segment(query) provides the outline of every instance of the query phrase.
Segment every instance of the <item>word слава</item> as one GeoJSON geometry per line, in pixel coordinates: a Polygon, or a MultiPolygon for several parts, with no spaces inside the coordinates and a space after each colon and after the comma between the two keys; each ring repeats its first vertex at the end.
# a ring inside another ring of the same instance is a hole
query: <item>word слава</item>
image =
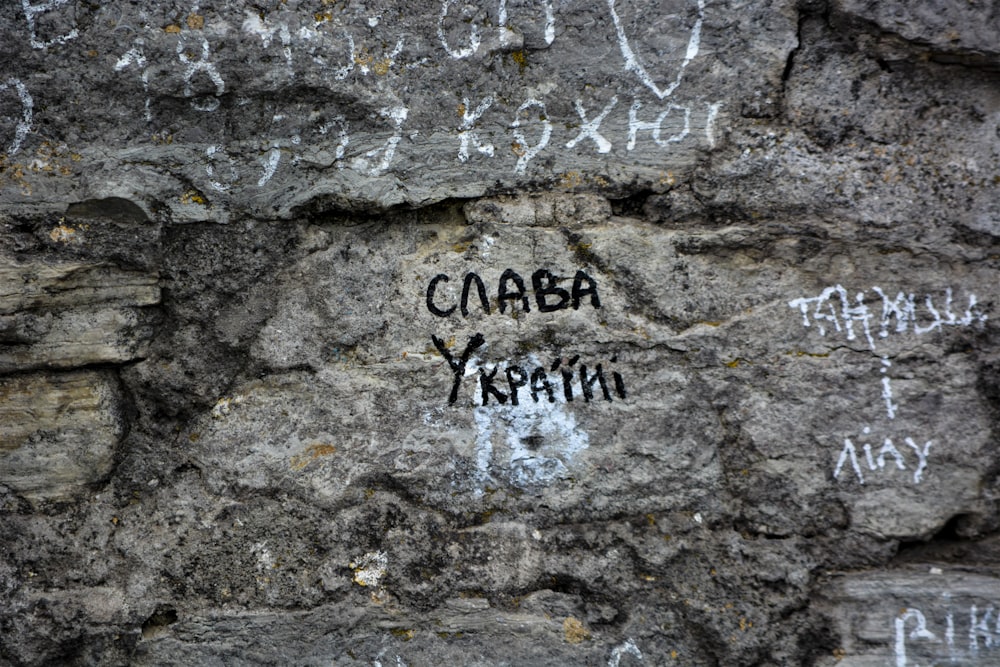
{"type": "MultiPolygon", "coordinates": [[[[596,309],[601,307],[595,280],[582,270],[577,271],[570,291],[557,286],[559,278],[546,269],[539,269],[532,274],[531,281],[536,307],[539,312],[552,312],[571,307],[575,310],[579,309],[585,297],[589,297],[590,306],[596,309]]],[[[459,307],[463,316],[468,317],[470,296],[477,298],[485,314],[491,314],[491,308],[484,282],[475,272],[468,272],[463,279],[461,297],[458,304],[446,304],[437,295],[439,285],[451,281],[447,274],[439,274],[429,281],[426,293],[426,304],[429,311],[439,317],[450,317],[459,307]]],[[[506,269],[499,279],[497,293],[497,308],[504,314],[509,306],[512,313],[517,313],[519,304],[522,312],[527,313],[532,310],[524,279],[512,269],[506,269]]]]}

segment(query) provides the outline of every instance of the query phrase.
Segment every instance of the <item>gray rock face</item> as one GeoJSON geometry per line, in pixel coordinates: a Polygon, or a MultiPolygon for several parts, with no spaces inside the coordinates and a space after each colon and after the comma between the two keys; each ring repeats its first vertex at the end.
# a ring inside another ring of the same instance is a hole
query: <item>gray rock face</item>
{"type": "Polygon", "coordinates": [[[27,0],[0,6],[0,649],[0,665],[439,665],[994,665],[999,658],[998,497],[1000,81],[996,9],[988,3],[680,1],[308,2],[79,3],[27,0]]]}

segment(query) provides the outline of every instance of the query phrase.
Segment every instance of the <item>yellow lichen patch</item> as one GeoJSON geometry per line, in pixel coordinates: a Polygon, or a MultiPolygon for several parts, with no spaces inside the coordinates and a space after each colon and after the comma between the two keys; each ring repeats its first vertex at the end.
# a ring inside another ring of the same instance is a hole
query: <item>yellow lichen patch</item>
{"type": "Polygon", "coordinates": [[[679,655],[677,651],[675,650],[671,650],[670,655],[671,659],[676,659],[678,656],[679,655]]]}
{"type": "Polygon", "coordinates": [[[52,229],[49,234],[50,239],[54,242],[67,244],[76,237],[77,230],[64,224],[60,224],[52,229]]]}
{"type": "Polygon", "coordinates": [[[317,24],[319,24],[333,20],[333,13],[329,11],[324,12],[318,12],[314,14],[314,19],[317,24]]]}
{"type": "Polygon", "coordinates": [[[173,143],[173,134],[162,135],[158,134],[153,134],[151,138],[154,144],[166,144],[168,145],[173,143]]]}
{"type": "Polygon", "coordinates": [[[471,244],[468,242],[458,242],[453,244],[452,248],[453,252],[460,253],[464,253],[469,249],[471,244]]]}
{"type": "Polygon", "coordinates": [[[665,175],[661,172],[661,176],[659,180],[659,184],[667,186],[671,186],[675,185],[676,181],[675,177],[672,173],[668,171],[665,175]]]}
{"type": "Polygon", "coordinates": [[[392,60],[388,58],[385,58],[376,62],[372,66],[373,71],[379,76],[383,76],[387,74],[392,64],[392,60]]]}
{"type": "Polygon", "coordinates": [[[523,50],[512,52],[511,56],[512,60],[519,66],[519,71],[522,75],[527,65],[526,55],[523,50]]]}
{"type": "Polygon", "coordinates": [[[725,365],[729,368],[737,368],[743,360],[739,358],[737,358],[733,360],[728,362],[725,362],[725,365]]]}
{"type": "Polygon", "coordinates": [[[374,61],[374,57],[365,50],[363,50],[354,54],[353,60],[357,64],[363,67],[367,67],[369,65],[374,61]]]}
{"type": "Polygon", "coordinates": [[[192,13],[187,17],[186,22],[188,27],[193,30],[199,30],[203,29],[205,21],[204,16],[194,13],[192,13]]]}
{"type": "Polygon", "coordinates": [[[87,56],[93,58],[98,56],[98,51],[92,49],[87,52],[87,56]]]}
{"type": "Polygon", "coordinates": [[[519,142],[515,141],[511,143],[511,149],[513,153],[519,157],[525,155],[526,151],[525,147],[519,142]]]}
{"type": "Polygon", "coordinates": [[[456,110],[459,117],[464,117],[465,113],[466,113],[467,109],[466,105],[463,103],[458,104],[458,105],[456,110]]]}
{"type": "Polygon", "coordinates": [[[415,631],[411,629],[394,628],[389,631],[396,637],[399,638],[404,642],[409,641],[415,636],[415,631]]]}
{"type": "Polygon", "coordinates": [[[740,617],[739,622],[740,629],[745,632],[754,626],[752,621],[748,621],[745,617],[740,617]]]}
{"type": "Polygon", "coordinates": [[[220,398],[212,409],[211,414],[214,419],[220,419],[230,414],[232,407],[241,403],[245,400],[243,396],[238,395],[233,397],[226,397],[220,398]]]}
{"type": "Polygon", "coordinates": [[[181,29],[179,25],[175,24],[171,24],[163,28],[164,32],[174,34],[180,33],[181,29]]]}
{"type": "Polygon", "coordinates": [[[206,206],[207,202],[204,196],[196,190],[189,190],[181,195],[180,200],[182,204],[196,204],[206,206]]]}
{"type": "Polygon", "coordinates": [[[567,617],[563,623],[563,628],[565,640],[569,643],[573,644],[577,644],[589,639],[591,634],[578,619],[571,617],[567,617]]]}
{"type": "Polygon", "coordinates": [[[293,456],[290,461],[291,468],[295,470],[300,470],[321,457],[331,455],[337,451],[335,446],[326,444],[316,444],[308,446],[303,453],[293,456]]]}
{"type": "Polygon", "coordinates": [[[560,186],[564,188],[572,188],[577,187],[583,184],[584,180],[580,173],[576,171],[567,171],[560,178],[560,186]]]}

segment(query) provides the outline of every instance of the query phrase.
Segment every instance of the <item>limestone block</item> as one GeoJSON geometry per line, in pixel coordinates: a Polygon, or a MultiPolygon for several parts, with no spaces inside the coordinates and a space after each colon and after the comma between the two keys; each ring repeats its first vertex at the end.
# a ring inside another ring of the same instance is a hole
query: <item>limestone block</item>
{"type": "Polygon", "coordinates": [[[148,316],[140,309],[127,307],[111,309],[91,308],[43,313],[22,312],[12,316],[0,316],[1,336],[8,341],[0,350],[0,372],[24,371],[39,368],[69,368],[101,363],[123,363],[143,356],[153,332],[148,316]]]}
{"type": "Polygon", "coordinates": [[[35,374],[0,377],[0,391],[3,397],[0,410],[0,483],[33,500],[67,500],[85,493],[93,485],[104,479],[112,469],[116,447],[125,430],[124,408],[117,383],[110,374],[103,372],[72,372],[57,374],[35,374]]]}
{"type": "Polygon", "coordinates": [[[88,263],[49,263],[43,262],[15,263],[7,261],[0,265],[0,314],[5,315],[31,309],[54,309],[86,306],[96,304],[108,304],[128,306],[144,306],[159,303],[160,292],[156,276],[141,272],[124,271],[111,265],[88,263]]]}

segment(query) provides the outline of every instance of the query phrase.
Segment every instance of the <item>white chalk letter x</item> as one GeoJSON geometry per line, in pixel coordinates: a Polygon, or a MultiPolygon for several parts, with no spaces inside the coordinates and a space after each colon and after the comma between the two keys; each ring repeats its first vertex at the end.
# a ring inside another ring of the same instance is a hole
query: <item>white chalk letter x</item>
{"type": "Polygon", "coordinates": [[[601,123],[616,105],[619,100],[616,95],[597,117],[591,120],[587,120],[586,111],[583,106],[582,101],[578,99],[575,103],[576,110],[581,119],[583,124],[578,135],[566,144],[566,148],[573,148],[581,141],[588,138],[595,142],[598,148],[598,152],[604,154],[610,152],[612,145],[609,141],[598,132],[601,123]]]}

